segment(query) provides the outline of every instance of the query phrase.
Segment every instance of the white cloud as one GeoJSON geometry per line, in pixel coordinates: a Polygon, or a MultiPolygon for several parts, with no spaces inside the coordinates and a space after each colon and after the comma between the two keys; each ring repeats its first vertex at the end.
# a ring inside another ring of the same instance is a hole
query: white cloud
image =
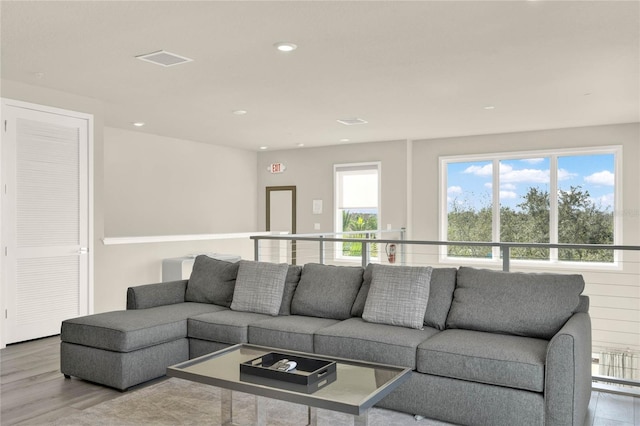
{"type": "Polygon", "coordinates": [[[492,174],[492,163],[490,163],[483,166],[481,166],[473,165],[464,170],[464,173],[473,174],[477,176],[491,176],[492,174]]]}
{"type": "Polygon", "coordinates": [[[459,186],[452,186],[448,188],[447,189],[447,193],[450,194],[461,194],[463,191],[461,187],[459,186]]]}
{"type": "Polygon", "coordinates": [[[546,159],[542,158],[532,158],[528,159],[524,159],[519,161],[525,162],[529,164],[538,164],[544,161],[546,159]]]}
{"type": "Polygon", "coordinates": [[[501,190],[500,193],[500,199],[515,199],[518,197],[517,193],[516,193],[512,191],[507,191],[501,190]]]}
{"type": "Polygon", "coordinates": [[[492,189],[492,182],[488,182],[484,184],[484,188],[485,187],[489,189],[492,189]]]}
{"type": "Polygon", "coordinates": [[[517,188],[516,185],[508,183],[504,183],[506,184],[501,184],[500,187],[503,190],[514,190],[517,188]]]}
{"type": "Polygon", "coordinates": [[[591,184],[609,186],[613,186],[615,182],[615,175],[607,170],[602,171],[594,173],[591,175],[583,177],[586,182],[591,184]]]}
{"type": "Polygon", "coordinates": [[[500,181],[505,183],[522,182],[545,183],[549,183],[549,170],[531,169],[514,170],[510,167],[503,169],[501,166],[500,181]]]}
{"type": "Polygon", "coordinates": [[[558,180],[567,180],[575,177],[579,175],[576,173],[572,173],[568,171],[565,169],[558,169],[558,180]]]}
{"type": "MultiPolygon", "coordinates": [[[[549,169],[515,169],[508,163],[500,162],[500,181],[502,185],[513,183],[550,183],[550,173],[549,169]]],[[[471,174],[482,177],[492,177],[492,164],[487,164],[483,166],[471,165],[464,170],[464,173],[471,174]]],[[[558,180],[566,180],[578,176],[576,173],[572,173],[564,169],[558,169],[558,180]]],[[[516,189],[514,187],[506,189],[516,189]]],[[[530,159],[533,161],[539,159],[530,159]]]]}

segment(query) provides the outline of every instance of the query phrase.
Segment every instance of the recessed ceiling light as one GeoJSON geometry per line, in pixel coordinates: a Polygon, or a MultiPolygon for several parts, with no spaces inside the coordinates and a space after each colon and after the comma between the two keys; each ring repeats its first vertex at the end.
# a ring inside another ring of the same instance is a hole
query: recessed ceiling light
{"type": "Polygon", "coordinates": [[[339,142],[348,142],[351,140],[347,138],[343,138],[339,140],[341,141],[339,142]]]}
{"type": "Polygon", "coordinates": [[[275,46],[279,51],[286,52],[290,52],[297,49],[297,45],[293,43],[287,42],[279,42],[274,44],[274,48],[275,46]]]}
{"type": "Polygon", "coordinates": [[[298,143],[297,146],[300,147],[304,147],[304,143],[298,143]]]}
{"type": "Polygon", "coordinates": [[[134,125],[132,126],[141,127],[145,125],[145,123],[143,122],[133,122],[130,124],[134,125]]]}
{"type": "Polygon", "coordinates": [[[495,108],[495,106],[491,105],[487,105],[489,106],[485,106],[484,109],[487,110],[494,110],[495,108]]]}
{"type": "Polygon", "coordinates": [[[338,119],[337,121],[342,124],[350,126],[351,125],[365,124],[369,123],[365,120],[358,118],[346,118],[342,119],[338,119]]]}
{"type": "Polygon", "coordinates": [[[265,150],[269,148],[266,146],[262,146],[258,149],[263,150],[265,150]]]}
{"type": "Polygon", "coordinates": [[[238,115],[243,115],[247,114],[247,111],[245,110],[235,110],[234,109],[233,114],[238,115]]]}

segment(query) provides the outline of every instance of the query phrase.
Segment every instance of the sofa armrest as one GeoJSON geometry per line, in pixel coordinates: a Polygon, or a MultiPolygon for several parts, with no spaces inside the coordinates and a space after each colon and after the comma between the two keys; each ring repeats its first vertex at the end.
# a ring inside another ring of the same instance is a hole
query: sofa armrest
{"type": "Polygon", "coordinates": [[[545,425],[583,425],[591,394],[592,382],[592,375],[591,371],[592,355],[591,321],[588,313],[580,312],[574,314],[551,340],[547,349],[545,376],[545,425]]]}
{"type": "Polygon", "coordinates": [[[167,282],[130,287],[127,290],[127,310],[138,309],[142,309],[171,304],[181,303],[185,301],[185,295],[188,280],[181,280],[177,281],[167,282]]]}

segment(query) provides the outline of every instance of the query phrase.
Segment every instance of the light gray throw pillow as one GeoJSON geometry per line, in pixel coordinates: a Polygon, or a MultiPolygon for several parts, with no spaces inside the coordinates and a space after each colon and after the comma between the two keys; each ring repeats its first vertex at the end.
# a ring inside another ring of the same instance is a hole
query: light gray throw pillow
{"type": "Polygon", "coordinates": [[[266,262],[261,262],[241,260],[239,266],[233,298],[230,308],[236,311],[250,312],[267,314],[277,316],[281,306],[287,273],[289,267],[287,263],[278,264],[266,262]]]}
{"type": "Polygon", "coordinates": [[[408,327],[422,330],[429,295],[432,267],[421,267],[378,265],[372,265],[372,280],[362,316],[363,321],[408,327]]]}

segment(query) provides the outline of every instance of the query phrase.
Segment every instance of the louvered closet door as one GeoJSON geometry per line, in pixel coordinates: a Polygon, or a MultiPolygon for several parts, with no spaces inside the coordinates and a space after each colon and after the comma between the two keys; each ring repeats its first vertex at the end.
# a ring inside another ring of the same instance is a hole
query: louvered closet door
{"type": "Polygon", "coordinates": [[[6,258],[8,267],[5,276],[8,296],[7,311],[7,344],[60,333],[61,320],[86,314],[88,310],[88,230],[88,120],[22,108],[6,107],[6,127],[3,153],[9,152],[10,173],[7,177],[7,194],[8,220],[13,223],[9,230],[6,258]]]}

